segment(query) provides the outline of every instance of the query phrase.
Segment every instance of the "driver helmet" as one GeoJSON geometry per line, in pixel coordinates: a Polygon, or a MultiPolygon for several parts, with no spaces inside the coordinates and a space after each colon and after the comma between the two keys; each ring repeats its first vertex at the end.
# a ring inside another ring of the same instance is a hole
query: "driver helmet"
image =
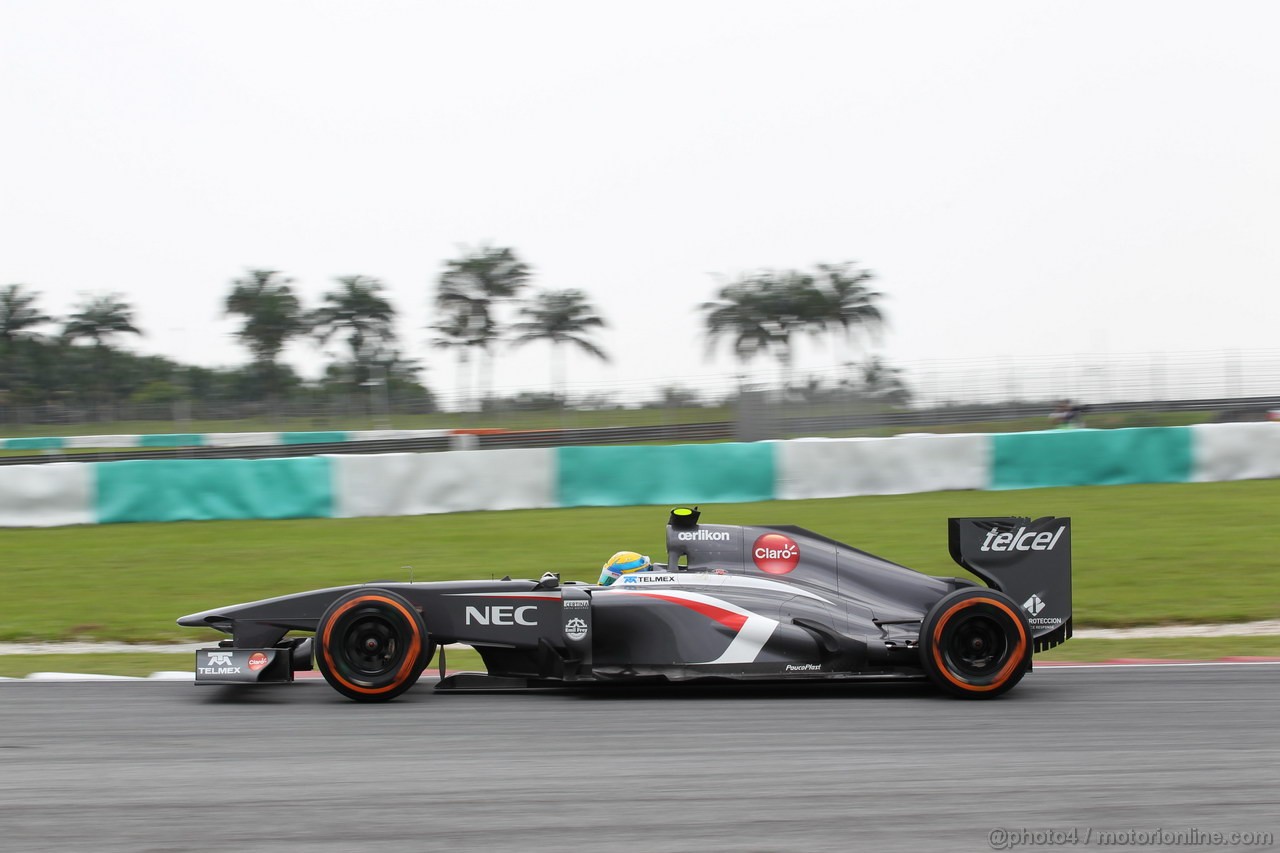
{"type": "Polygon", "coordinates": [[[646,571],[653,567],[650,558],[633,551],[621,551],[616,553],[606,561],[602,568],[599,584],[604,585],[611,585],[620,575],[646,571]]]}

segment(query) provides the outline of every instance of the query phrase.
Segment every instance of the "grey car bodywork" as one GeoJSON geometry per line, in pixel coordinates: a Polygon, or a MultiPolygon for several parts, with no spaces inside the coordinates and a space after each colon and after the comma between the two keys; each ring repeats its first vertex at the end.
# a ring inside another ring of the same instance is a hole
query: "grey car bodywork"
{"type": "MultiPolygon", "coordinates": [[[[493,683],[612,682],[635,679],[909,679],[929,676],[929,640],[921,631],[944,598],[978,586],[973,580],[929,576],[800,527],[700,524],[697,512],[669,520],[666,533],[668,563],[649,572],[625,575],[610,587],[544,578],[410,583],[381,582],[321,589],[203,611],[177,620],[182,626],[215,628],[231,636],[217,649],[202,650],[197,656],[197,683],[288,681],[294,670],[311,668],[312,640],[291,634],[315,632],[334,603],[365,589],[397,594],[420,614],[431,647],[464,642],[480,651],[493,683]]],[[[1031,654],[1059,644],[1071,636],[1070,519],[952,518],[948,525],[950,555],[1015,606],[1027,645],[1017,678],[1031,666],[1031,654]]],[[[479,685],[472,680],[442,680],[441,687],[479,685]]],[[[941,627],[932,642],[942,643],[941,627]]]]}

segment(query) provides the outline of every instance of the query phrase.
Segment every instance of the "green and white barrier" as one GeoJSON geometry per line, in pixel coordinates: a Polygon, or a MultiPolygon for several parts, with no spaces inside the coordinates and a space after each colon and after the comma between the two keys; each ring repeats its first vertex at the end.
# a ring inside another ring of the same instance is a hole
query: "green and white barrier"
{"type": "Polygon", "coordinates": [[[1280,478],[1280,423],[1249,423],[1170,428],[1059,431],[1009,434],[910,435],[887,438],[654,446],[570,447],[251,459],[144,460],[0,466],[0,527],[34,527],[139,521],[382,516],[554,507],[736,502],[958,490],[1280,478]]]}
{"type": "Polygon", "coordinates": [[[326,456],[240,460],[147,460],[92,463],[96,474],[95,513],[98,523],[232,519],[271,519],[332,516],[333,502],[331,464],[326,456]]]}
{"type": "Polygon", "coordinates": [[[1102,430],[1075,429],[1040,432],[997,434],[988,437],[992,444],[992,460],[988,489],[1016,489],[1061,486],[1188,482],[1193,466],[1193,434],[1188,427],[1102,430]]]}
{"type": "Polygon", "coordinates": [[[1280,422],[1231,424],[1207,424],[1188,427],[1193,432],[1195,452],[1191,479],[1196,482],[1203,482],[1254,479],[1280,478],[1280,422]]]}
{"type": "Polygon", "coordinates": [[[809,439],[777,443],[778,463],[776,497],[785,500],[794,499],[893,494],[987,488],[990,478],[990,436],[978,434],[951,434],[947,435],[906,435],[887,438],[809,439]]]}
{"type": "Polygon", "coordinates": [[[397,516],[465,511],[557,507],[555,488],[555,450],[544,448],[332,456],[321,457],[331,466],[334,500],[333,515],[337,517],[397,516]]]}
{"type": "Polygon", "coordinates": [[[622,506],[643,504],[717,503],[770,500],[775,496],[775,443],[764,442],[686,445],[569,447],[557,448],[556,488],[557,506],[622,506]]]}
{"type": "Polygon", "coordinates": [[[0,450],[53,451],[73,449],[159,448],[190,447],[250,447],[355,442],[449,436],[460,434],[453,430],[438,429],[426,430],[383,430],[331,431],[201,433],[118,435],[103,435],[0,438],[0,450]]]}
{"type": "Polygon", "coordinates": [[[47,527],[98,523],[99,519],[95,511],[95,485],[96,473],[92,465],[67,461],[38,465],[0,466],[0,527],[47,527]]]}

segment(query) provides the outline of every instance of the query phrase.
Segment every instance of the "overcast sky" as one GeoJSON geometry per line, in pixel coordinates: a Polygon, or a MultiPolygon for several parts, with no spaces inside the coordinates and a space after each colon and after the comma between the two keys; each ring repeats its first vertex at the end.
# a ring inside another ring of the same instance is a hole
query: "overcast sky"
{"type": "MultiPolygon", "coordinates": [[[[600,339],[615,359],[609,367],[573,358],[572,384],[656,385],[659,378],[733,370],[728,355],[706,361],[696,306],[714,295],[716,276],[853,259],[876,271],[892,325],[879,350],[891,361],[1275,347],[1280,313],[1280,3],[668,2],[89,2],[0,0],[0,284],[23,282],[44,293],[46,311],[67,312],[81,293],[120,291],[134,301],[147,336],[130,347],[212,366],[247,361],[220,309],[231,280],[249,266],[286,270],[309,305],[341,274],[372,274],[389,284],[408,351],[430,364],[427,383],[447,393],[456,377],[450,357],[426,346],[431,294],[443,260],[480,241],[513,246],[535,269],[538,286],[588,290],[612,326],[600,339]]],[[[497,386],[546,388],[549,356],[542,344],[498,361],[497,386]]],[[[825,343],[801,342],[801,367],[830,367],[835,357],[825,343]]],[[[294,345],[286,360],[313,376],[323,356],[313,345],[294,345]]]]}

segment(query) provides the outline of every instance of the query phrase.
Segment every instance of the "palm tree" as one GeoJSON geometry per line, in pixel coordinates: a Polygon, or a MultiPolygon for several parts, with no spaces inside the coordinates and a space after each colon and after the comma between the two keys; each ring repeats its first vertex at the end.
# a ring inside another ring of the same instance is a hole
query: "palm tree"
{"type": "Polygon", "coordinates": [[[502,333],[494,315],[496,306],[514,299],[528,286],[533,270],[510,248],[483,246],[464,252],[463,257],[446,262],[445,269],[439,278],[436,299],[437,307],[444,311],[470,314],[467,327],[474,331],[469,346],[477,348],[485,355],[485,397],[489,397],[492,381],[493,345],[502,333]]]}
{"type": "Polygon", "coordinates": [[[0,390],[11,390],[14,371],[14,364],[17,359],[16,346],[22,339],[34,337],[28,330],[53,320],[35,307],[40,294],[31,291],[21,284],[11,284],[0,290],[0,390]]]}
{"type": "Polygon", "coordinates": [[[764,291],[764,303],[769,310],[774,328],[775,349],[783,370],[784,384],[790,385],[794,354],[793,335],[799,331],[808,331],[812,333],[820,331],[824,307],[822,294],[818,290],[813,276],[799,271],[788,270],[766,274],[762,283],[764,291]]]}
{"type": "Polygon", "coordinates": [[[877,302],[882,298],[882,294],[869,288],[867,284],[875,278],[874,272],[857,267],[855,261],[836,264],[818,264],[817,291],[820,297],[816,319],[819,326],[836,331],[847,343],[854,330],[869,332],[874,337],[883,327],[886,320],[877,302]]]}
{"type": "Polygon", "coordinates": [[[120,293],[113,293],[84,298],[65,323],[62,336],[68,343],[80,339],[88,339],[97,347],[108,347],[110,339],[119,334],[143,334],[134,324],[133,309],[120,293]]]}
{"type": "Polygon", "coordinates": [[[740,279],[721,288],[718,294],[719,300],[702,304],[709,353],[722,336],[732,336],[734,355],[745,364],[761,353],[774,353],[783,367],[785,380],[789,381],[793,349],[792,338],[796,332],[812,327],[820,302],[811,276],[800,272],[766,270],[740,279]]]}
{"type": "Polygon", "coordinates": [[[757,278],[747,278],[723,286],[717,294],[719,301],[703,303],[699,308],[705,315],[708,355],[722,336],[731,335],[734,354],[741,362],[748,363],[757,355],[766,352],[777,344],[775,327],[772,321],[773,312],[761,281],[757,278]]]}
{"type": "Polygon", "coordinates": [[[860,370],[863,388],[872,397],[899,405],[906,405],[910,398],[911,394],[903,379],[903,371],[886,363],[880,356],[876,355],[871,357],[862,365],[860,370]]]}
{"type": "Polygon", "coordinates": [[[362,384],[369,379],[369,366],[384,352],[384,347],[395,340],[393,325],[396,310],[382,295],[383,283],[375,278],[359,275],[337,277],[338,288],[325,294],[322,306],[311,315],[310,323],[321,345],[333,338],[344,338],[351,350],[355,384],[362,384]]]}
{"type": "Polygon", "coordinates": [[[607,323],[596,312],[583,291],[574,289],[556,291],[544,291],[536,294],[532,301],[520,308],[519,314],[524,319],[512,325],[515,336],[512,343],[517,346],[540,340],[549,341],[552,351],[551,374],[553,394],[558,390],[563,398],[564,382],[564,369],[561,345],[570,344],[587,353],[608,362],[608,355],[588,337],[588,329],[607,327],[607,323]]]}
{"type": "Polygon", "coordinates": [[[31,291],[21,284],[11,284],[0,290],[0,347],[7,347],[20,338],[32,327],[51,322],[52,318],[38,310],[35,305],[41,295],[31,291]]]}
{"type": "Polygon", "coordinates": [[[117,336],[125,334],[142,335],[141,331],[134,325],[134,310],[121,294],[112,293],[84,298],[65,322],[61,337],[64,342],[73,344],[76,340],[85,339],[92,343],[98,381],[99,403],[106,402],[111,353],[110,341],[117,336]]]}
{"type": "Polygon", "coordinates": [[[250,269],[246,275],[233,281],[233,288],[226,298],[224,310],[225,315],[238,315],[244,318],[243,323],[236,335],[250,350],[267,396],[274,396],[280,388],[280,371],[277,362],[280,353],[288,340],[308,332],[306,316],[291,286],[292,280],[274,270],[250,269]]]}
{"type": "Polygon", "coordinates": [[[479,318],[464,305],[458,305],[445,320],[430,327],[436,333],[431,342],[432,346],[439,349],[453,349],[457,351],[458,365],[458,379],[457,383],[458,405],[460,411],[471,402],[469,374],[471,352],[485,337],[484,330],[475,326],[479,318]]]}
{"type": "Polygon", "coordinates": [[[789,384],[793,358],[795,334],[801,330],[816,334],[838,329],[847,340],[853,328],[877,331],[884,320],[876,302],[882,296],[865,285],[875,276],[869,271],[858,269],[854,263],[818,264],[816,273],[793,270],[766,270],[741,278],[722,287],[718,293],[718,300],[702,304],[709,353],[723,336],[732,336],[734,355],[745,364],[760,353],[771,353],[777,357],[783,369],[784,383],[789,384]]]}

